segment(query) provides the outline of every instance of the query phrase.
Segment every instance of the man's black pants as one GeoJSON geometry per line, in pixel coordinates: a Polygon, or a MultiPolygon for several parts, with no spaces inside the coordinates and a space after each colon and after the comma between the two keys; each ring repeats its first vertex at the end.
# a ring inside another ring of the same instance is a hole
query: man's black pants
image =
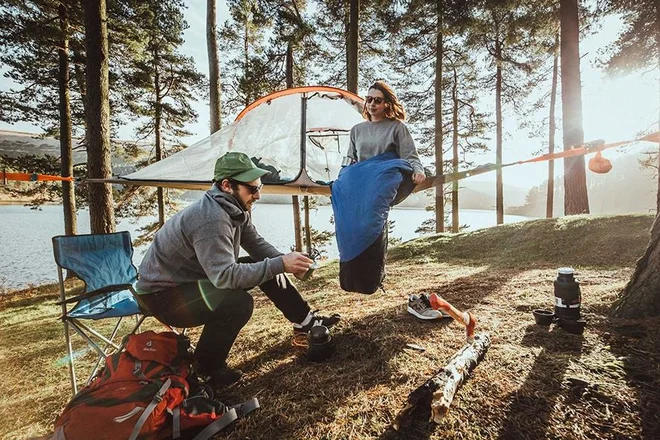
{"type": "MultiPolygon", "coordinates": [[[[205,325],[196,347],[195,358],[205,373],[209,373],[225,367],[228,354],[238,334],[250,319],[253,309],[253,297],[244,290],[219,290],[208,280],[203,280],[197,283],[184,284],[164,291],[139,295],[141,306],[163,323],[176,327],[193,327],[205,325]]],[[[286,275],[282,274],[258,286],[290,322],[301,323],[310,311],[310,307],[290,281],[286,275]]]]}

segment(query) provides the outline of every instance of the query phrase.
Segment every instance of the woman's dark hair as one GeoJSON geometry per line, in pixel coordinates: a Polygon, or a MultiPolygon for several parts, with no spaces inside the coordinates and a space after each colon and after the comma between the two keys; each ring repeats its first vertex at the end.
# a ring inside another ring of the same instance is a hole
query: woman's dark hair
{"type": "MultiPolygon", "coordinates": [[[[389,119],[396,119],[402,121],[404,121],[406,117],[405,111],[392,88],[383,81],[375,81],[369,88],[369,90],[373,89],[381,91],[384,95],[386,108],[385,111],[385,117],[389,119]]],[[[363,110],[363,116],[370,120],[371,120],[371,115],[367,112],[366,101],[363,110]]]]}

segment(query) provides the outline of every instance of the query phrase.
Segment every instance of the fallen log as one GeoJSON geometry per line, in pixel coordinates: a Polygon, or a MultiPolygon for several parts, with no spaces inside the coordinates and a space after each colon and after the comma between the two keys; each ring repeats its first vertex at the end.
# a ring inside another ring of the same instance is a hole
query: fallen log
{"type": "Polygon", "coordinates": [[[393,424],[394,429],[398,431],[404,420],[417,408],[430,408],[430,420],[438,424],[447,413],[454,397],[459,387],[467,378],[470,373],[483,358],[491,343],[489,336],[485,333],[476,335],[472,343],[467,344],[452,357],[444,368],[409,395],[407,405],[397,416],[393,424]]]}

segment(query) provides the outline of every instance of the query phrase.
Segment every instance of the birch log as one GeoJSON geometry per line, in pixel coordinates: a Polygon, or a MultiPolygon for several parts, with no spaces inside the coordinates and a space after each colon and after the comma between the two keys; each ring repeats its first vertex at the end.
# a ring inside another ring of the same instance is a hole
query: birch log
{"type": "Polygon", "coordinates": [[[394,429],[398,430],[404,418],[408,416],[415,408],[423,406],[430,405],[431,412],[430,421],[438,423],[444,418],[458,389],[467,378],[470,373],[478,364],[484,356],[491,344],[488,334],[480,334],[475,336],[474,342],[466,345],[452,357],[444,368],[409,395],[407,405],[397,416],[393,425],[394,429]]]}

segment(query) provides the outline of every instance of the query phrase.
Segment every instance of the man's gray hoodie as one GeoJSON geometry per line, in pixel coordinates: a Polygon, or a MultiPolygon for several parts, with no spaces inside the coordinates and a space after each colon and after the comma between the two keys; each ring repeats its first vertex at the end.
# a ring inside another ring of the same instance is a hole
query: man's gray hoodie
{"type": "Polygon", "coordinates": [[[144,257],[139,269],[140,276],[136,287],[140,294],[155,292],[179,285],[209,279],[218,289],[239,289],[248,290],[265,282],[284,272],[283,255],[259,235],[252,223],[250,213],[244,210],[234,196],[219,190],[214,185],[203,197],[169,219],[156,234],[153,242],[144,257]],[[256,263],[237,263],[241,246],[256,263]]]}

